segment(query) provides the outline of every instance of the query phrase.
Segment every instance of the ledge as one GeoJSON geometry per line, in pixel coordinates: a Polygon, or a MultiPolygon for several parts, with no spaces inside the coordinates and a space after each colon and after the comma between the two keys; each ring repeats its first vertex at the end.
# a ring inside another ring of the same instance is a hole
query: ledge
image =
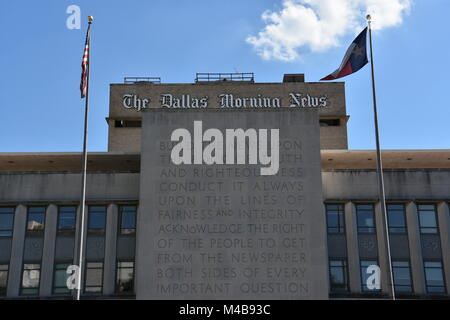
{"type": "MultiPolygon", "coordinates": [[[[0,153],[0,172],[76,172],[81,171],[82,154],[74,152],[56,152],[54,153],[0,153]]],[[[382,150],[383,169],[432,169],[436,170],[445,169],[450,169],[450,149],[443,150],[382,150]]],[[[321,150],[321,166],[323,171],[342,170],[376,170],[376,152],[372,150],[321,150]]],[[[88,171],[140,172],[140,153],[112,152],[94,152],[88,154],[88,171]]]]}

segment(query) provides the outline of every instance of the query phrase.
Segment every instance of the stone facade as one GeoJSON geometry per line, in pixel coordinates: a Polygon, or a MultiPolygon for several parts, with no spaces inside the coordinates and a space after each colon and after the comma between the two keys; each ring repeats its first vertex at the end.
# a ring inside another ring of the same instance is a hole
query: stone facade
{"type": "MultiPolygon", "coordinates": [[[[219,83],[186,84],[111,84],[108,152],[89,154],[87,189],[86,261],[91,276],[101,281],[83,291],[86,298],[176,299],[288,299],[383,298],[389,297],[387,246],[380,204],[378,200],[374,150],[347,150],[345,95],[343,83],[219,83]],[[291,146],[280,144],[280,169],[275,176],[223,176],[222,168],[260,170],[261,164],[174,166],[170,164],[170,133],[179,127],[193,131],[193,122],[202,120],[206,129],[215,128],[221,131],[231,128],[280,129],[280,139],[291,146]],[[245,261],[240,264],[232,263],[228,255],[257,253],[257,249],[216,248],[199,245],[203,240],[210,244],[220,238],[235,238],[238,244],[252,238],[273,239],[276,246],[263,250],[266,255],[280,254],[291,257],[303,253],[304,261],[258,263],[245,261]],[[228,227],[225,233],[196,235],[179,233],[165,236],[160,230],[169,230],[162,217],[176,217],[170,224],[208,224],[207,228],[228,227]],[[304,215],[288,219],[284,216],[274,222],[269,215],[238,220],[228,212],[242,210],[287,209],[304,215]],[[244,101],[234,102],[234,107],[222,107],[219,96],[223,93],[238,98],[249,98],[245,103],[259,104],[253,97],[280,98],[270,106],[250,108],[236,107],[244,101]],[[366,290],[365,266],[374,263],[381,268],[381,290],[372,292],[366,290]],[[291,93],[301,94],[300,98],[326,97],[327,107],[292,107],[291,93]],[[191,182],[222,182],[222,190],[187,191],[168,187],[169,182],[179,189],[191,182]],[[187,209],[209,212],[211,208],[221,209],[222,217],[204,222],[200,213],[182,218],[187,209]],[[164,94],[185,99],[179,101],[181,107],[162,108],[164,94]],[[182,252],[197,254],[197,260],[176,260],[173,254],[182,252]],[[116,280],[125,272],[133,276],[126,289],[116,280]],[[215,169],[215,175],[193,177],[194,170],[215,169]],[[250,189],[260,182],[279,184],[275,189],[250,189]],[[208,96],[208,107],[192,108],[203,98],[208,96]],[[230,204],[211,205],[208,201],[226,201],[227,194],[232,199],[230,204]],[[184,282],[196,284],[195,291],[185,289],[184,282]],[[289,155],[284,148],[296,146],[301,148],[289,155]],[[243,198],[256,200],[253,204],[235,202],[243,198]],[[228,292],[218,287],[225,282],[230,283],[228,292]],[[248,228],[243,235],[231,227],[248,228]],[[172,202],[161,203],[165,196],[172,196],[172,202]],[[170,285],[178,284],[177,291],[167,291],[170,285]],[[329,275],[343,275],[342,283],[329,275]],[[284,225],[291,229],[274,229],[274,225],[284,225]],[[187,269],[202,270],[193,276],[187,269]],[[157,285],[165,284],[164,291],[157,291],[157,285]],[[178,204],[176,195],[188,203],[178,204]],[[264,203],[264,196],[275,202],[264,203]],[[302,199],[300,204],[287,199],[302,199]],[[171,241],[180,241],[176,246],[170,246],[171,241]],[[297,292],[290,282],[297,282],[297,292]],[[133,213],[138,224],[133,226],[133,213]],[[289,172],[299,173],[290,177],[289,172]]],[[[74,216],[79,222],[80,172],[81,155],[77,153],[1,153],[0,161],[0,298],[71,298],[57,285],[63,269],[77,260],[78,230],[64,228],[64,210],[74,210],[74,216]],[[30,227],[29,221],[44,225],[43,229],[30,227]],[[24,274],[35,283],[24,283],[24,274]],[[33,214],[42,218],[30,219],[33,214]]],[[[396,217],[390,224],[390,246],[399,298],[449,298],[450,278],[450,150],[386,150],[382,151],[387,205],[396,217]],[[441,282],[434,277],[441,272],[441,282]]]]}

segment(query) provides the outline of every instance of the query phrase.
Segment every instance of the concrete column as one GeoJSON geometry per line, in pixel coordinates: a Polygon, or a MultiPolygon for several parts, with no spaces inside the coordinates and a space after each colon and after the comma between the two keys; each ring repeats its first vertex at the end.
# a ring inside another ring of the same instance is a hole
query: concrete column
{"type": "Polygon", "coordinates": [[[388,258],[386,240],[385,236],[386,234],[383,213],[382,215],[381,203],[377,202],[374,207],[375,211],[375,218],[377,239],[378,255],[378,262],[380,267],[381,275],[381,289],[383,293],[391,295],[391,287],[390,289],[391,284],[389,280],[389,262],[388,258]]]}
{"type": "Polygon", "coordinates": [[[22,205],[18,205],[15,211],[14,224],[11,258],[9,268],[7,294],[8,297],[15,297],[19,296],[19,291],[21,284],[23,257],[25,235],[27,214],[27,210],[26,206],[22,205]]]}
{"type": "Polygon", "coordinates": [[[104,261],[103,288],[103,295],[110,295],[114,294],[115,288],[115,280],[116,258],[116,250],[118,223],[118,206],[115,204],[110,204],[107,209],[106,233],[105,236],[105,257],[104,261]]]}
{"type": "Polygon", "coordinates": [[[442,253],[443,257],[443,263],[444,273],[446,284],[447,292],[450,292],[450,219],[449,206],[447,202],[442,202],[437,205],[438,216],[438,220],[440,233],[442,253]]]}
{"type": "Polygon", "coordinates": [[[360,263],[357,230],[356,210],[354,204],[350,202],[345,204],[345,220],[347,251],[348,263],[349,283],[350,291],[353,293],[361,293],[360,263]]]}
{"type": "Polygon", "coordinates": [[[422,295],[426,294],[422,252],[419,224],[417,209],[415,202],[411,202],[406,205],[406,218],[410,251],[411,269],[414,292],[417,295],[422,295]]]}
{"type": "Polygon", "coordinates": [[[42,261],[41,271],[40,290],[40,296],[50,296],[52,292],[53,278],[54,259],[56,238],[57,226],[57,220],[58,210],[57,205],[51,204],[47,208],[46,213],[45,228],[44,241],[42,261]]]}

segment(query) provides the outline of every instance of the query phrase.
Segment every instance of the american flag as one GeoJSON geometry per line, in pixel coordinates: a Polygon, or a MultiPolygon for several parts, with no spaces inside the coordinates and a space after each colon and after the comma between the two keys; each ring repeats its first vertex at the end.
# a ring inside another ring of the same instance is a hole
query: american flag
{"type": "Polygon", "coordinates": [[[81,66],[82,66],[81,82],[80,84],[81,98],[85,98],[87,93],[88,72],[89,64],[89,59],[90,39],[90,22],[87,31],[85,47],[81,66]]]}

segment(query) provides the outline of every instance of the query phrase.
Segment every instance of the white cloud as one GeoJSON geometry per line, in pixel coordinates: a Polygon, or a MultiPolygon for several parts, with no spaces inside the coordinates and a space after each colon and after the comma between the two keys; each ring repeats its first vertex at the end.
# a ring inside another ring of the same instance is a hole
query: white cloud
{"type": "Polygon", "coordinates": [[[314,52],[320,52],[338,45],[341,37],[350,33],[356,33],[362,29],[365,24],[365,17],[368,12],[372,15],[373,29],[378,30],[401,24],[403,20],[403,15],[411,9],[412,0],[284,0],[282,9],[278,12],[265,11],[261,16],[266,25],[257,35],[248,37],[246,41],[251,44],[262,58],[267,60],[274,59],[285,61],[291,61],[300,58],[299,51],[308,49],[314,52]]]}

